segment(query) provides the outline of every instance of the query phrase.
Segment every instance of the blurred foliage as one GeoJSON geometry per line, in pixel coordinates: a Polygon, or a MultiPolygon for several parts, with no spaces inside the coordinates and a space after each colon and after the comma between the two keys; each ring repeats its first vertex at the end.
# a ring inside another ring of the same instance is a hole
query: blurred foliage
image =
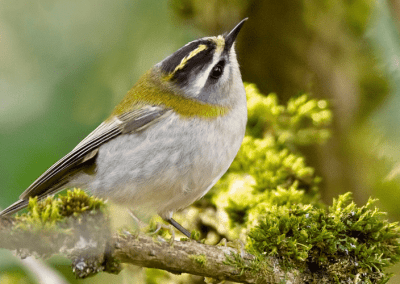
{"type": "Polygon", "coordinates": [[[331,111],[327,109],[329,104],[324,100],[309,100],[306,94],[296,97],[292,97],[289,101],[287,107],[278,104],[278,97],[274,94],[270,94],[264,99],[255,86],[251,84],[246,84],[246,92],[248,100],[248,123],[247,134],[256,137],[261,138],[270,134],[277,137],[277,143],[284,144],[307,145],[312,141],[321,144],[325,142],[330,137],[330,133],[326,127],[331,124],[332,118],[331,111]]]}
{"type": "Polygon", "coordinates": [[[202,0],[172,0],[172,6],[177,14],[189,22],[213,33],[225,31],[241,18],[249,17],[245,32],[239,36],[238,45],[239,60],[242,66],[242,73],[245,80],[253,82],[265,93],[276,92],[285,102],[299,91],[310,92],[319,97],[331,97],[335,102],[337,111],[341,113],[338,120],[347,120],[342,122],[347,124],[356,115],[365,115],[378,106],[388,92],[388,84],[377,64],[370,42],[363,39],[376,2],[371,0],[339,1],[330,1],[306,0],[293,2],[289,0],[275,1],[252,0],[248,1],[223,1],[209,0],[205,6],[202,0]]]}
{"type": "Polygon", "coordinates": [[[25,276],[23,273],[16,271],[9,271],[5,273],[2,273],[0,276],[0,283],[3,284],[13,284],[17,283],[22,284],[31,284],[36,283],[25,276]]]}
{"type": "Polygon", "coordinates": [[[207,31],[212,35],[223,33],[228,31],[238,23],[238,21],[245,17],[242,12],[247,8],[249,2],[241,0],[209,0],[205,2],[197,0],[170,0],[171,7],[177,16],[207,31]]]}

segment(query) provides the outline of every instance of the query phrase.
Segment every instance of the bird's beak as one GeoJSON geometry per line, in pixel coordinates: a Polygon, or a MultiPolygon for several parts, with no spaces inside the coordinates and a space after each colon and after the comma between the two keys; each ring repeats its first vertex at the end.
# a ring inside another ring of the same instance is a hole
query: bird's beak
{"type": "Polygon", "coordinates": [[[225,36],[225,49],[229,51],[235,41],[237,36],[241,29],[244,23],[248,18],[245,18],[240,22],[231,30],[229,34],[225,36]]]}

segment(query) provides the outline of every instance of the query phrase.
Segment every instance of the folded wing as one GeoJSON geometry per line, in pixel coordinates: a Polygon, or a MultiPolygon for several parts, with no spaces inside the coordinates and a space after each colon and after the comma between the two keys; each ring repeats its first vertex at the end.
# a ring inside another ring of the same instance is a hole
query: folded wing
{"type": "Polygon", "coordinates": [[[0,216],[5,215],[9,215],[27,206],[29,197],[33,197],[37,196],[41,199],[62,189],[62,186],[68,182],[68,178],[78,171],[93,165],[100,146],[117,136],[135,132],[139,132],[157,122],[170,113],[169,110],[159,106],[150,106],[146,105],[117,117],[112,117],[101,124],[75,147],[73,150],[62,158],[47,170],[24,191],[17,202],[0,212],[0,216]]]}

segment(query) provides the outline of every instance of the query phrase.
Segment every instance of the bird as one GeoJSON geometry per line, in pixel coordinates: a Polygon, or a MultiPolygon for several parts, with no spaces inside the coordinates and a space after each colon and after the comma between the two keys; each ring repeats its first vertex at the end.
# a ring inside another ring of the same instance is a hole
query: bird
{"type": "Polygon", "coordinates": [[[245,134],[247,119],[246,95],[235,50],[235,41],[247,17],[241,21],[227,34],[200,38],[188,43],[155,65],[143,75],[138,80],[112,112],[110,116],[85,138],[72,150],[43,173],[20,195],[19,200],[0,212],[0,217],[10,215],[26,207],[30,199],[37,196],[39,200],[67,188],[81,188],[96,196],[130,208],[150,210],[190,238],[190,232],[172,218],[175,212],[188,206],[205,195],[228,169],[238,152],[245,134]]]}

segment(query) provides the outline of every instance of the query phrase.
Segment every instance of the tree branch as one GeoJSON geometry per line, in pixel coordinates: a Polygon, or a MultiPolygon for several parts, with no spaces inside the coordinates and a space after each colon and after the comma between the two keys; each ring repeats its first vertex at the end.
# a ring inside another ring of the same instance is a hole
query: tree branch
{"type": "MultiPolygon", "coordinates": [[[[201,276],[215,278],[221,280],[225,279],[243,283],[255,283],[253,276],[246,272],[242,273],[239,269],[224,263],[226,260],[226,255],[230,255],[237,252],[235,249],[223,246],[212,246],[199,243],[192,240],[188,241],[176,241],[172,244],[164,241],[160,242],[146,235],[141,235],[137,237],[124,237],[118,236],[113,239],[115,247],[113,255],[124,263],[128,263],[144,267],[155,268],[165,270],[175,274],[188,273],[201,276]]],[[[248,261],[254,258],[252,255],[246,254],[244,259],[248,261]]]]}
{"type": "Polygon", "coordinates": [[[102,234],[93,229],[94,234],[88,235],[91,229],[86,226],[84,234],[75,227],[71,227],[73,234],[62,234],[54,230],[54,236],[50,236],[49,230],[44,237],[40,231],[26,231],[22,233],[14,230],[19,221],[12,218],[0,220],[0,247],[13,250],[22,257],[32,255],[47,257],[53,254],[61,253],[72,260],[72,268],[77,277],[83,278],[102,271],[116,273],[120,271],[119,263],[125,263],[144,267],[160,269],[176,274],[187,273],[222,280],[227,280],[242,283],[287,283],[304,283],[305,278],[310,279],[307,275],[295,272],[284,272],[276,259],[270,258],[267,262],[257,266],[254,255],[226,246],[213,246],[199,243],[193,240],[168,242],[161,238],[152,237],[144,234],[133,235],[129,233],[109,235],[108,233],[102,234]],[[104,234],[109,236],[108,241],[104,241],[104,234]]]}

